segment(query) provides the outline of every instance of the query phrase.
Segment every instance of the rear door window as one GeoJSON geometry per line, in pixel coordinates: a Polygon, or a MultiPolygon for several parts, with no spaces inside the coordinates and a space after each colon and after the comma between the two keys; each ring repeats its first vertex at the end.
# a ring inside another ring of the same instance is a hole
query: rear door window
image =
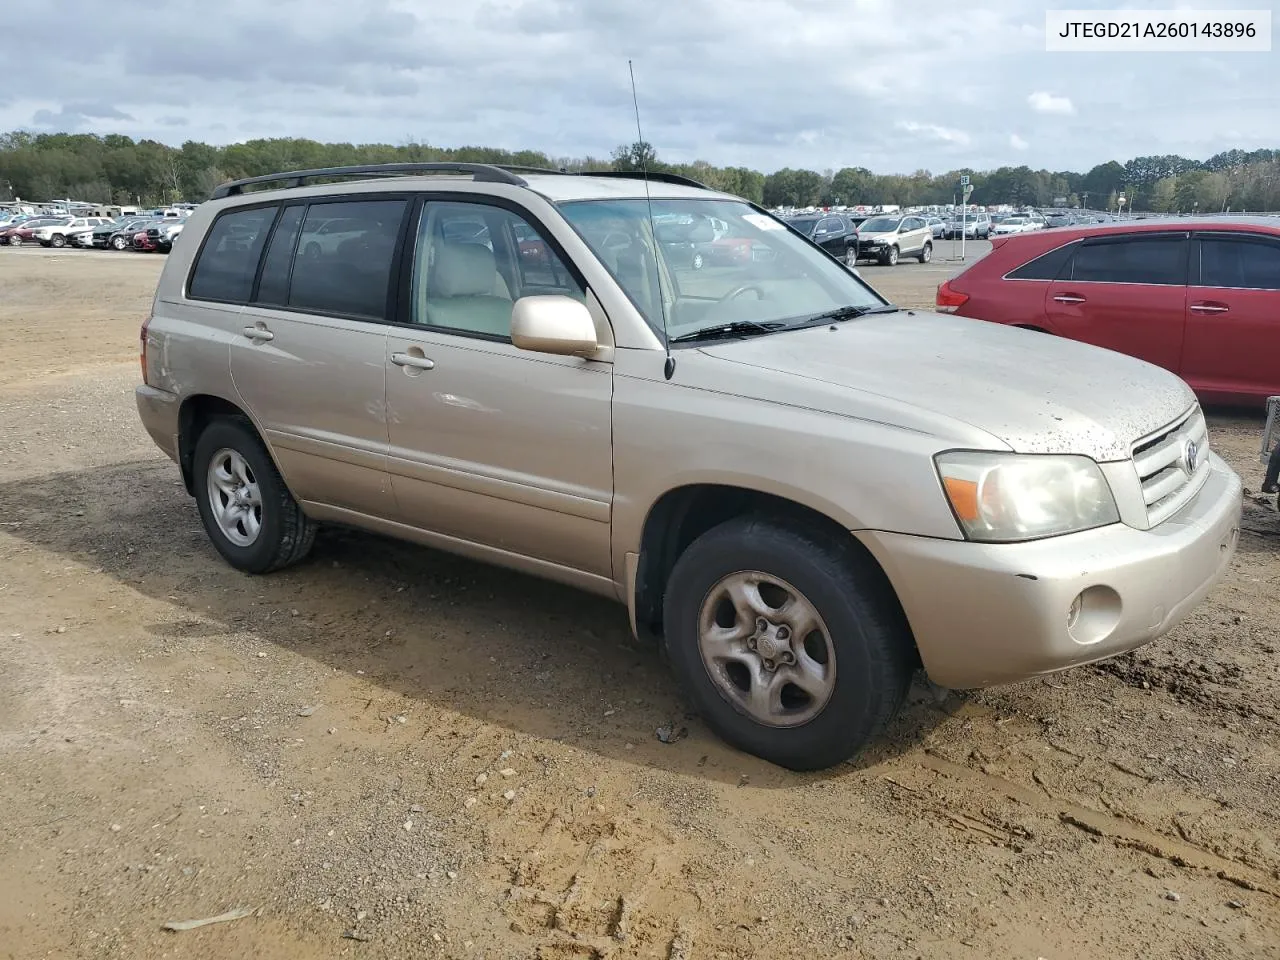
{"type": "Polygon", "coordinates": [[[387,319],[388,291],[397,241],[408,201],[404,199],[385,199],[311,204],[302,223],[288,291],[287,306],[328,314],[381,321],[387,319]]]}
{"type": "Polygon", "coordinates": [[[1187,281],[1187,265],[1189,242],[1185,236],[1171,237],[1137,237],[1096,242],[1084,241],[1076,252],[1069,279],[1080,282],[1117,283],[1156,285],[1185,285],[1187,281]]]}
{"type": "Polygon", "coordinates": [[[306,207],[301,204],[285,208],[271,238],[265,257],[256,300],[261,303],[281,305],[288,305],[289,284],[299,230],[306,207]]]}
{"type": "Polygon", "coordinates": [[[1223,288],[1272,290],[1280,290],[1280,241],[1260,237],[1238,238],[1213,237],[1200,239],[1200,286],[1223,288]]]}
{"type": "Polygon", "coordinates": [[[270,206],[228,211],[216,219],[199,254],[188,285],[188,294],[190,298],[238,303],[247,302],[250,298],[260,256],[269,229],[279,207],[270,206]]]}

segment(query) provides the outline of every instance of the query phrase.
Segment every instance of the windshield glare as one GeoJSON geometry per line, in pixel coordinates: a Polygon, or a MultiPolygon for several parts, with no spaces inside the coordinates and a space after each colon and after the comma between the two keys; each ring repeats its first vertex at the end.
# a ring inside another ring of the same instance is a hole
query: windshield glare
{"type": "Polygon", "coordinates": [[[901,221],[899,218],[893,218],[882,217],[878,218],[874,218],[864,222],[859,228],[859,233],[884,233],[896,231],[901,221]]]}
{"type": "Polygon", "coordinates": [[[707,199],[653,200],[657,258],[646,200],[566,201],[558,208],[617,281],[652,328],[661,336],[664,323],[657,277],[667,305],[667,328],[671,337],[738,322],[795,322],[842,307],[872,308],[887,303],[844,266],[779,222],[740,201],[707,199]]]}

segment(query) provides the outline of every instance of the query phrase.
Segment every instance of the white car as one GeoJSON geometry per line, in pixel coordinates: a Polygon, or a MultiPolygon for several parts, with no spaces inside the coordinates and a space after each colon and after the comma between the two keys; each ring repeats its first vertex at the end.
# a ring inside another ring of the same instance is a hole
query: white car
{"type": "Polygon", "coordinates": [[[1023,216],[1013,216],[1005,219],[993,225],[990,232],[994,236],[1020,233],[1042,228],[1042,224],[1035,223],[1031,218],[1023,216]]]}
{"type": "Polygon", "coordinates": [[[34,231],[32,235],[42,246],[65,247],[69,241],[70,235],[85,231],[91,231],[96,227],[109,222],[109,218],[99,217],[77,217],[65,223],[45,226],[34,231]]]}

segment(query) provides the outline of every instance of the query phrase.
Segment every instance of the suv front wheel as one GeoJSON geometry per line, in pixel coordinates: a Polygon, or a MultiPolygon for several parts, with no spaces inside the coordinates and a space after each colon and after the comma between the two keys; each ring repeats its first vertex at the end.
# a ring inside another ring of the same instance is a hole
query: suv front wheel
{"type": "Polygon", "coordinates": [[[887,252],[881,254],[880,261],[881,265],[896,266],[899,260],[899,247],[895,244],[889,248],[887,252]]]}
{"type": "Polygon", "coordinates": [[[304,558],[314,542],[316,527],[297,504],[263,444],[246,420],[225,419],[212,422],[200,435],[196,443],[193,464],[194,489],[201,520],[216,549],[230,565],[244,572],[259,574],[289,566],[304,558]]]}
{"type": "Polygon", "coordinates": [[[819,770],[848,759],[883,732],[903,701],[916,663],[909,629],[884,576],[854,543],[756,516],[727,521],[697,538],[680,557],[670,576],[664,606],[664,641],[672,666],[701,716],[718,735],[736,747],[792,770],[819,770]]]}

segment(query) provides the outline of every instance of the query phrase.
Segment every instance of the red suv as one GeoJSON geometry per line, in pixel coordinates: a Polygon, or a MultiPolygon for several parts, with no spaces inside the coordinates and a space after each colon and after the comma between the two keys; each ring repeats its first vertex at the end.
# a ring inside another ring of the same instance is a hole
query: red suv
{"type": "Polygon", "coordinates": [[[1280,392],[1280,218],[1172,218],[1075,227],[993,238],[993,252],[938,288],[935,302],[940,311],[1048,332],[1128,354],[1168,369],[1185,379],[1205,403],[1261,403],[1280,392]]]}

